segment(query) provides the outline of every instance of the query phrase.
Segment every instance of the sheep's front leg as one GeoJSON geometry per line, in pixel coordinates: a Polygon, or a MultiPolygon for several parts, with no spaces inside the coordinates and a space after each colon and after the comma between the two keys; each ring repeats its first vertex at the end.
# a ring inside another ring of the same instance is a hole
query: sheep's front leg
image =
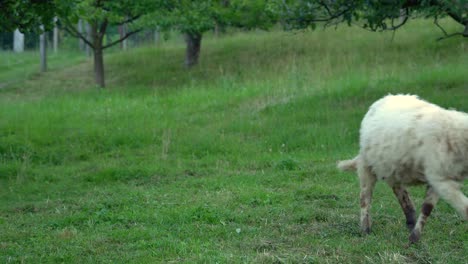
{"type": "Polygon", "coordinates": [[[421,213],[414,228],[411,233],[409,237],[410,242],[415,243],[419,241],[422,231],[423,228],[432,210],[437,202],[439,198],[439,196],[435,191],[433,187],[429,186],[426,192],[426,196],[421,209],[421,213]]]}
{"type": "Polygon", "coordinates": [[[369,234],[371,230],[371,222],[370,211],[372,196],[376,181],[376,177],[367,166],[364,166],[360,164],[357,168],[360,181],[360,196],[361,218],[360,216],[361,224],[361,229],[363,233],[369,234]]]}
{"type": "Polygon", "coordinates": [[[406,224],[408,228],[410,231],[414,228],[416,220],[416,214],[415,210],[414,205],[406,189],[402,186],[398,184],[399,185],[392,186],[392,189],[399,202],[402,209],[405,215],[406,219],[406,224]]]}
{"type": "Polygon", "coordinates": [[[434,187],[436,192],[454,208],[455,208],[460,215],[466,220],[468,220],[468,199],[461,190],[461,184],[455,181],[451,180],[443,180],[439,181],[431,182],[432,186],[434,187]]]}

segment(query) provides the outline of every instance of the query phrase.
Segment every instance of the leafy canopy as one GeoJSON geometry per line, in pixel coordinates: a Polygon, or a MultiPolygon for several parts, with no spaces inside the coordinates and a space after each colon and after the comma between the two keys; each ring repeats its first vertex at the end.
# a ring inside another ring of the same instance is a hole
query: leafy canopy
{"type": "MultiPolygon", "coordinates": [[[[282,16],[286,27],[292,29],[298,29],[310,27],[314,28],[318,22],[322,22],[326,25],[335,25],[341,23],[356,23],[367,29],[374,31],[389,30],[395,30],[404,25],[409,17],[415,17],[419,16],[433,18],[437,24],[437,18],[448,16],[464,26],[468,28],[468,2],[465,0],[359,0],[301,0],[297,1],[289,0],[275,0],[278,13],[282,16]]],[[[464,35],[468,36],[468,32],[466,28],[464,35]]]]}
{"type": "Polygon", "coordinates": [[[223,26],[231,26],[250,29],[253,28],[268,28],[277,21],[277,15],[271,7],[269,1],[263,0],[253,0],[249,1],[243,0],[201,0],[197,1],[189,0],[179,0],[177,1],[168,1],[160,9],[156,9],[152,14],[146,17],[145,23],[150,26],[157,27],[164,31],[174,29],[184,33],[195,34],[199,35],[206,31],[214,29],[216,25],[223,26]]]}
{"type": "Polygon", "coordinates": [[[6,32],[10,32],[18,29],[23,32],[36,31],[40,31],[40,25],[44,25],[46,30],[50,30],[53,26],[53,18],[55,14],[55,6],[53,0],[20,0],[22,1],[14,0],[0,0],[0,31],[6,32]]]}

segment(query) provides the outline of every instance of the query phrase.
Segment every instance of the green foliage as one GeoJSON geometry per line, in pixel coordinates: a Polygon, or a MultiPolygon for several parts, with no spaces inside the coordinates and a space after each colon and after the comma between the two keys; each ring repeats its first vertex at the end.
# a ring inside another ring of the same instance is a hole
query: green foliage
{"type": "Polygon", "coordinates": [[[151,12],[157,8],[160,8],[163,1],[153,0],[134,1],[126,0],[107,1],[93,0],[56,0],[57,12],[62,20],[62,22],[69,26],[74,25],[78,22],[78,19],[82,19],[91,23],[100,24],[105,21],[111,25],[119,25],[127,21],[131,28],[135,22],[138,26],[137,19],[151,12]]]}
{"type": "Polygon", "coordinates": [[[275,9],[274,5],[271,1],[259,0],[250,1],[242,0],[231,0],[230,3],[230,7],[232,10],[231,14],[226,17],[230,17],[230,20],[226,22],[226,24],[240,28],[252,29],[255,28],[268,29],[274,25],[278,20],[278,14],[275,9]]]}
{"type": "Polygon", "coordinates": [[[199,34],[214,28],[215,24],[215,6],[212,4],[216,1],[203,1],[181,0],[172,8],[170,13],[173,25],[177,29],[181,32],[185,33],[194,34],[199,34]]]}
{"type": "Polygon", "coordinates": [[[46,30],[50,30],[53,25],[53,19],[55,15],[55,6],[53,0],[38,1],[30,0],[19,1],[15,0],[2,0],[0,3],[0,32],[11,32],[18,28],[21,32],[36,31],[40,31],[39,25],[44,25],[46,30]]]}
{"type": "Polygon", "coordinates": [[[231,26],[250,29],[253,28],[269,28],[276,22],[277,16],[270,7],[269,1],[261,0],[250,1],[238,0],[205,0],[201,1],[183,0],[170,2],[163,7],[165,8],[156,9],[154,13],[146,18],[146,24],[164,30],[168,30],[175,29],[181,32],[198,35],[215,28],[216,25],[221,26],[231,26]]]}
{"type": "MultiPolygon", "coordinates": [[[[442,17],[449,16],[457,22],[466,27],[468,26],[468,6],[465,1],[461,0],[452,1],[448,0],[423,0],[419,1],[399,0],[382,1],[372,0],[358,0],[348,1],[343,0],[333,1],[311,0],[303,0],[299,1],[281,1],[277,2],[278,9],[284,19],[286,28],[305,28],[310,27],[314,28],[318,22],[325,22],[325,25],[335,25],[339,23],[346,23],[349,25],[353,23],[360,23],[363,27],[372,31],[389,30],[395,30],[405,24],[408,17],[430,17],[436,20],[442,17]]],[[[468,29],[463,34],[468,36],[468,29]]]]}

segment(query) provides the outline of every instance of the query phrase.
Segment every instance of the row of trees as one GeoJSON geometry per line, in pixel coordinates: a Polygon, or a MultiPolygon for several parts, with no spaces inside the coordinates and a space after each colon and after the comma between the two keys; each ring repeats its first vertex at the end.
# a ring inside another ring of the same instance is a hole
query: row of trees
{"type": "Polygon", "coordinates": [[[433,18],[436,25],[439,18],[447,16],[464,26],[464,31],[452,34],[468,37],[468,5],[467,0],[300,0],[123,0],[0,0],[0,31],[11,31],[18,29],[22,31],[50,31],[56,23],[72,35],[80,39],[93,51],[95,79],[98,86],[105,87],[103,51],[123,41],[132,35],[146,28],[156,28],[160,31],[177,30],[184,34],[187,46],[185,64],[188,68],[197,64],[204,32],[211,30],[221,31],[228,26],[247,29],[258,28],[267,29],[278,23],[289,29],[315,28],[318,22],[324,25],[335,25],[340,23],[357,24],[372,31],[395,30],[402,26],[413,16],[424,16],[433,18]],[[108,43],[103,43],[104,36],[110,26],[126,27],[120,38],[108,43]],[[89,35],[76,27],[79,20],[86,21],[89,25],[89,35]]]}

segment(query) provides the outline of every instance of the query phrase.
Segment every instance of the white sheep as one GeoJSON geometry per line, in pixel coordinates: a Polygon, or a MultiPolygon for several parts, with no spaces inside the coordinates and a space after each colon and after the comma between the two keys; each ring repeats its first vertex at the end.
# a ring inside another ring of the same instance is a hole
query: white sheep
{"type": "Polygon", "coordinates": [[[338,162],[338,168],[342,170],[357,170],[360,181],[361,230],[369,234],[371,226],[371,221],[369,213],[373,189],[377,180],[383,180],[392,188],[401,206],[406,217],[406,223],[411,232],[409,239],[413,244],[420,239],[423,226],[440,196],[458,211],[468,221],[468,199],[463,193],[460,188],[463,181],[468,175],[468,114],[452,110],[447,110],[422,100],[413,95],[389,95],[377,101],[370,107],[361,124],[360,133],[360,152],[354,159],[338,162]],[[428,185],[426,196],[421,209],[421,213],[416,222],[414,206],[404,186],[423,184],[428,185]]]}

